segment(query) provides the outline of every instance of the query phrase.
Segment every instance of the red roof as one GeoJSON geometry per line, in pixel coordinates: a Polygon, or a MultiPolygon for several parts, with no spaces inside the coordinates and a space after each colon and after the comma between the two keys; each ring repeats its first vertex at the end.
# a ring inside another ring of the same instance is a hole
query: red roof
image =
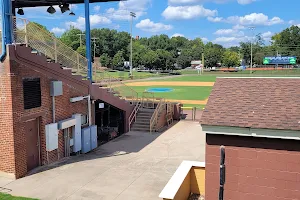
{"type": "Polygon", "coordinates": [[[201,119],[201,124],[205,125],[226,126],[240,127],[293,130],[300,130],[300,78],[218,78],[215,84],[201,119]]]}

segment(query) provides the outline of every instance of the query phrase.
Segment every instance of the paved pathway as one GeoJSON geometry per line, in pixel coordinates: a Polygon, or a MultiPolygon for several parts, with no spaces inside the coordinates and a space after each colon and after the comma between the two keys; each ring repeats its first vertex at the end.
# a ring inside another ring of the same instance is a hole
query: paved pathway
{"type": "Polygon", "coordinates": [[[0,178],[0,187],[14,195],[53,200],[57,199],[76,200],[122,200],[126,199],[135,200],[149,200],[158,199],[159,194],[172,175],[183,160],[205,161],[205,136],[198,122],[181,121],[162,134],[153,134],[138,132],[131,132],[121,137],[102,146],[94,152],[88,154],[70,158],[60,163],[47,167],[48,170],[11,182],[5,178],[0,178]]]}

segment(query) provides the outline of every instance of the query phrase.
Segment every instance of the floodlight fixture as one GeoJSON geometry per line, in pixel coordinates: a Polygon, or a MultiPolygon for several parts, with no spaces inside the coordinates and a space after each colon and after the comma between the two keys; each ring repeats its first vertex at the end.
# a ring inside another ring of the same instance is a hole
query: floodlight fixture
{"type": "Polygon", "coordinates": [[[24,15],[24,10],[21,8],[19,8],[17,12],[19,15],[24,15]]]}
{"type": "Polygon", "coordinates": [[[56,12],[55,8],[51,5],[47,10],[48,13],[53,14],[56,12]]]}
{"type": "Polygon", "coordinates": [[[69,5],[70,4],[63,4],[61,5],[60,6],[61,12],[64,13],[65,13],[65,12],[70,10],[69,5]]]}

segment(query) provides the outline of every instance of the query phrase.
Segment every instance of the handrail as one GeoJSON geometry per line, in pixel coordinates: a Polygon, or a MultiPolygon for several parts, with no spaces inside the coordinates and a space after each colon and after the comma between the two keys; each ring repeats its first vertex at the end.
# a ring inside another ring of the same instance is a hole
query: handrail
{"type": "Polygon", "coordinates": [[[155,100],[154,93],[152,92],[143,92],[142,96],[142,100],[143,108],[147,108],[151,109],[155,108],[155,100]]]}
{"type": "Polygon", "coordinates": [[[165,103],[165,99],[163,98],[161,98],[150,120],[150,133],[152,133],[152,131],[157,128],[156,126],[157,126],[158,117],[161,112],[162,108],[166,105],[165,103]]]}
{"type": "Polygon", "coordinates": [[[132,123],[136,121],[136,117],[139,110],[141,106],[142,105],[140,101],[138,102],[136,103],[138,104],[136,104],[134,109],[129,117],[129,130],[130,132],[131,128],[132,123]]]}
{"type": "Polygon", "coordinates": [[[137,92],[130,87],[123,83],[122,81],[115,77],[104,71],[105,72],[100,72],[104,75],[102,76],[104,77],[94,76],[95,80],[93,81],[101,86],[104,86],[110,90],[108,91],[114,92],[118,94],[124,98],[129,101],[133,104],[136,104],[139,100],[138,92],[137,92]]]}
{"type": "MultiPolygon", "coordinates": [[[[34,23],[30,23],[27,19],[18,18],[14,18],[14,43],[24,44],[27,46],[29,46],[38,52],[45,55],[47,57],[52,61],[59,63],[63,66],[67,68],[71,68],[73,73],[86,77],[87,75],[87,59],[55,37],[55,36],[46,30],[34,23]]],[[[132,104],[136,104],[138,101],[138,93],[134,90],[119,80],[115,77],[111,75],[106,72],[102,73],[107,79],[98,77],[96,71],[96,76],[94,76],[94,82],[98,83],[107,82],[109,90],[113,92],[119,93],[122,97],[128,99],[132,104]]]]}
{"type": "Polygon", "coordinates": [[[30,23],[27,19],[15,18],[14,21],[14,42],[28,45],[32,48],[43,54],[49,58],[57,63],[61,64],[67,68],[71,68],[73,72],[77,74],[86,76],[87,68],[87,59],[62,42],[49,32],[34,23],[30,23]]]}

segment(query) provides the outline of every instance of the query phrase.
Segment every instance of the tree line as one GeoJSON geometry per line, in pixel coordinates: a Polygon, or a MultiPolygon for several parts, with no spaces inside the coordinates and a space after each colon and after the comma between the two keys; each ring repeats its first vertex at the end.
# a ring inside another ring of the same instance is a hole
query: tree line
{"type": "MultiPolygon", "coordinates": [[[[234,51],[227,49],[220,45],[209,42],[205,44],[200,37],[190,40],[184,37],[173,37],[171,38],[163,34],[161,35],[156,35],[149,38],[143,38],[133,39],[133,56],[132,61],[134,67],[143,66],[148,69],[170,69],[190,67],[192,60],[202,60],[202,53],[205,57],[205,67],[216,67],[221,61],[225,65],[235,66],[239,65],[239,55],[234,51]]],[[[100,57],[100,62],[102,66],[114,69],[115,68],[123,67],[125,61],[130,61],[130,34],[126,32],[120,32],[110,29],[104,28],[102,29],[92,29],[91,34],[92,38],[96,38],[95,43],[96,47],[94,53],[94,44],[92,41],[92,54],[96,57],[100,57]]],[[[82,55],[85,56],[86,49],[84,36],[80,42],[79,34],[83,34],[80,29],[72,28],[61,35],[60,40],[82,55]]]]}
{"type": "MultiPolygon", "coordinates": [[[[190,40],[184,37],[169,37],[166,35],[162,34],[146,38],[139,38],[133,39],[133,57],[132,59],[134,67],[143,66],[150,69],[170,69],[190,67],[192,60],[202,60],[202,54],[204,55],[205,67],[214,67],[218,66],[229,67],[236,67],[242,65],[249,66],[251,58],[251,42],[241,42],[239,46],[225,48],[221,45],[210,42],[205,44],[200,37],[190,40]]],[[[100,57],[100,62],[102,66],[114,69],[124,66],[124,61],[129,61],[130,57],[130,34],[126,32],[120,32],[110,29],[105,28],[101,29],[92,29],[91,34],[92,38],[96,38],[95,43],[96,47],[94,53],[94,44],[92,41],[92,54],[96,57],[100,57]]],[[[300,57],[300,28],[297,26],[292,26],[279,33],[273,35],[270,42],[264,40],[261,34],[257,34],[254,40],[252,40],[253,54],[253,63],[257,65],[262,65],[264,56],[274,56],[279,55],[300,57]]],[[[84,56],[86,52],[85,39],[83,35],[80,40],[79,34],[85,34],[80,30],[73,27],[63,33],[59,39],[74,50],[84,56]]],[[[40,25],[41,27],[46,28],[40,25]]]]}

